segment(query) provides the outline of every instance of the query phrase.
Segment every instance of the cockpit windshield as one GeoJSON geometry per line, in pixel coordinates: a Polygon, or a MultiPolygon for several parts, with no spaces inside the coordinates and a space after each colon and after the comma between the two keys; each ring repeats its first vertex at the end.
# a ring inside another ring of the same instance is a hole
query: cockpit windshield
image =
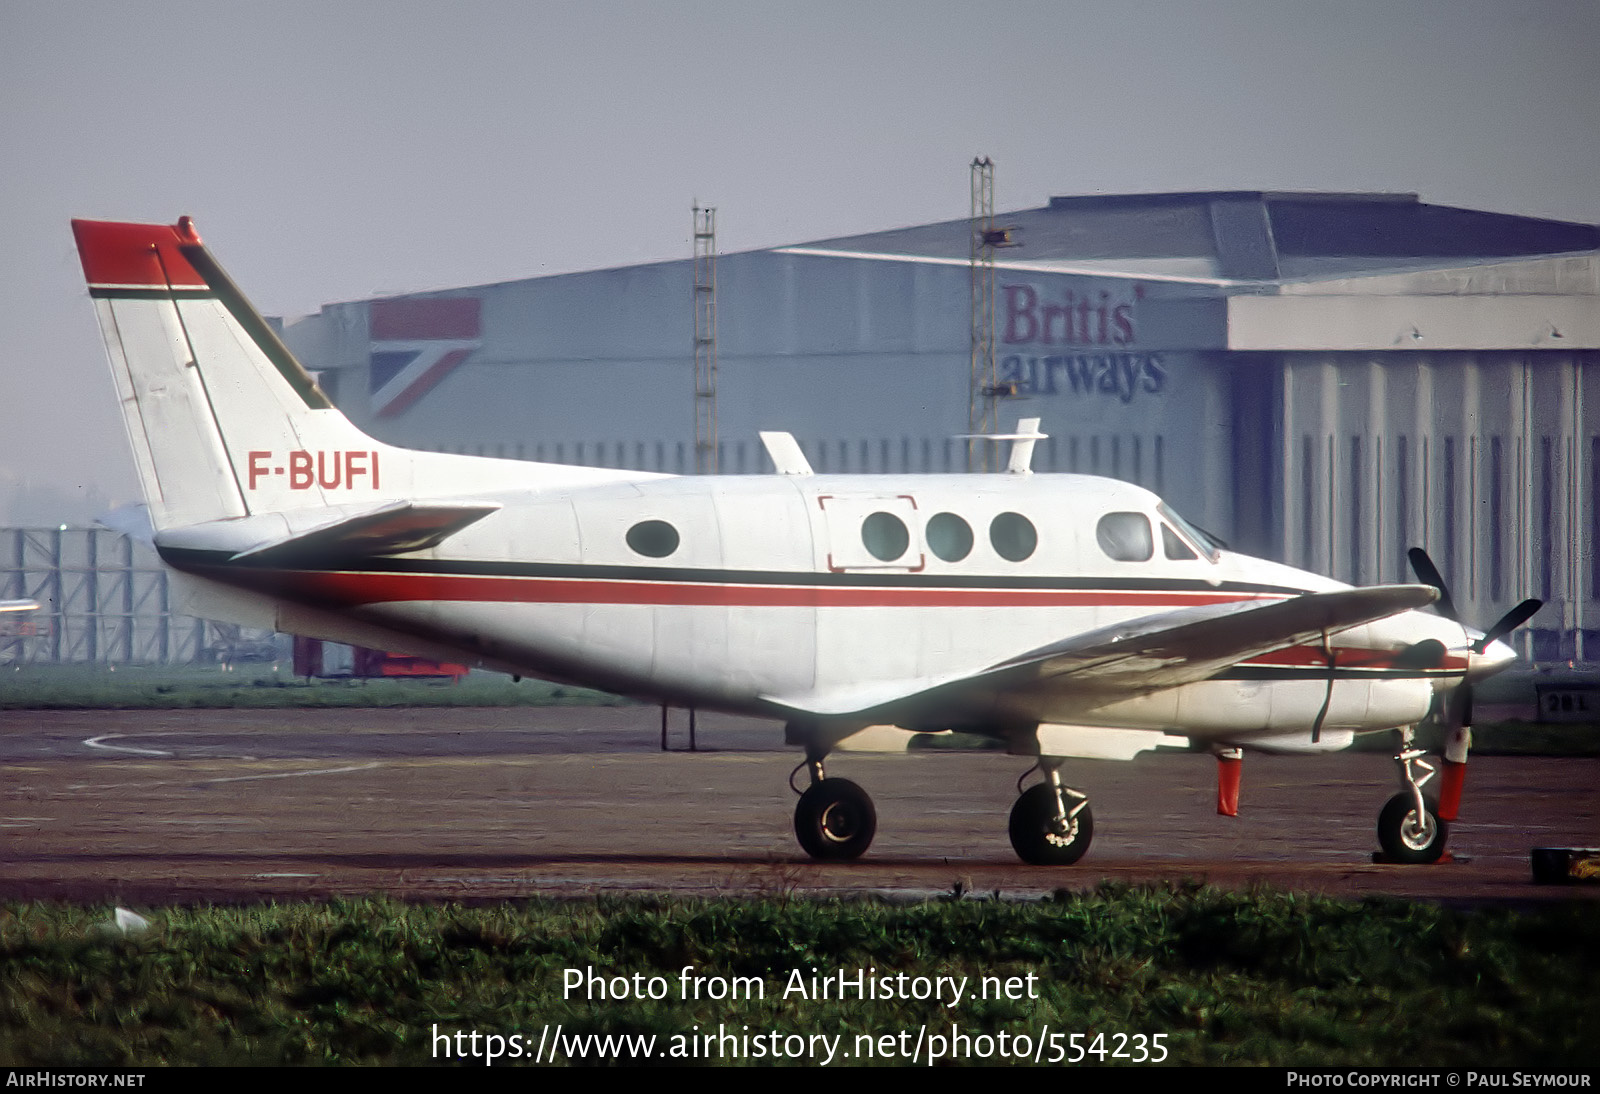
{"type": "Polygon", "coordinates": [[[1188,521],[1163,502],[1158,507],[1159,514],[1174,526],[1178,532],[1185,538],[1211,562],[1216,562],[1219,556],[1219,552],[1227,546],[1223,541],[1188,521]]]}

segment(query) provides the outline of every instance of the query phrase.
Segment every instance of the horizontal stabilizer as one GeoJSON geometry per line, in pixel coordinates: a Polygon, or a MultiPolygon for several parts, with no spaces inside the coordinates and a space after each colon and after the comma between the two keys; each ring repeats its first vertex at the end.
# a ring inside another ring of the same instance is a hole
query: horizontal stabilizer
{"type": "Polygon", "coordinates": [[[149,508],[146,504],[135,503],[122,506],[98,517],[95,523],[103,527],[122,534],[137,542],[149,545],[153,544],[155,533],[149,508]]]}
{"type": "Polygon", "coordinates": [[[393,555],[433,548],[456,533],[502,507],[494,503],[432,503],[396,502],[365,514],[345,518],[333,524],[263,544],[235,554],[232,561],[279,562],[309,558],[393,555]]]}
{"type": "Polygon", "coordinates": [[[494,502],[425,502],[396,501],[370,508],[339,507],[323,510],[260,514],[243,518],[217,520],[159,532],[154,539],[158,549],[226,554],[228,561],[260,565],[288,565],[328,559],[400,554],[429,549],[502,507],[494,502]]]}

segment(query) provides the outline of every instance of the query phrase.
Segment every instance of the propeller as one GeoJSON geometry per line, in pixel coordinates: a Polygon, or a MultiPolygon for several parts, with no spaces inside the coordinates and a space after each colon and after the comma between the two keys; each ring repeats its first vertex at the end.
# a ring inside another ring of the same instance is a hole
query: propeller
{"type": "MultiPolygon", "coordinates": [[[[1408,551],[1408,558],[1415,573],[1422,582],[1435,588],[1440,594],[1434,608],[1444,617],[1465,626],[1462,620],[1441,574],[1424,549],[1415,546],[1408,551]]],[[[1542,607],[1542,600],[1530,598],[1521,602],[1505,614],[1476,641],[1469,644],[1473,653],[1483,654],[1489,645],[1508,634],[1530,618],[1542,607]]]]}
{"type": "Polygon", "coordinates": [[[1439,614],[1455,622],[1462,622],[1442,576],[1424,549],[1416,546],[1408,550],[1408,558],[1413,570],[1422,582],[1435,588],[1440,595],[1435,607],[1439,614]]]}
{"type": "Polygon", "coordinates": [[[1483,654],[1489,645],[1508,634],[1537,613],[1542,606],[1542,600],[1530,598],[1523,601],[1508,612],[1484,634],[1480,640],[1472,645],[1473,653],[1483,654]]]}
{"type": "MultiPolygon", "coordinates": [[[[1464,675],[1461,683],[1444,695],[1438,707],[1438,717],[1447,732],[1438,813],[1443,820],[1454,820],[1458,813],[1473,716],[1473,686],[1469,676],[1464,675]]],[[[1475,640],[1470,629],[1462,620],[1441,574],[1424,549],[1414,546],[1408,552],[1408,559],[1419,580],[1434,587],[1440,594],[1435,606],[1439,614],[1463,627],[1467,650],[1476,655],[1483,655],[1493,643],[1506,636],[1533,616],[1542,606],[1541,600],[1529,598],[1516,605],[1475,640]]],[[[1426,639],[1403,649],[1395,658],[1396,667],[1433,668],[1442,664],[1448,651],[1437,639],[1426,639]]]]}

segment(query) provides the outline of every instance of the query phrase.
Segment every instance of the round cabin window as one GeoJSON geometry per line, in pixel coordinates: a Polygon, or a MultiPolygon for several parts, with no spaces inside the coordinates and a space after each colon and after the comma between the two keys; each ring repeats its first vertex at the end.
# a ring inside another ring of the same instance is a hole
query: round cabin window
{"type": "Polygon", "coordinates": [[[863,522],[861,532],[863,544],[871,555],[880,561],[889,562],[898,559],[906,553],[910,543],[909,531],[904,523],[893,514],[880,511],[869,515],[863,522]]]}
{"type": "Polygon", "coordinates": [[[636,524],[629,529],[626,535],[626,541],[629,547],[637,553],[652,558],[664,558],[674,553],[680,544],[680,538],[676,529],[668,522],[657,520],[648,520],[636,524]]]}
{"type": "Polygon", "coordinates": [[[974,535],[968,523],[958,515],[946,512],[937,514],[928,521],[924,532],[929,550],[938,558],[947,562],[957,562],[967,557],[974,544],[974,535]]]}
{"type": "Polygon", "coordinates": [[[1019,562],[1029,558],[1037,546],[1037,532],[1032,523],[1023,515],[1013,512],[1006,512],[995,517],[991,523],[990,530],[991,543],[997,554],[1008,561],[1019,562]]]}

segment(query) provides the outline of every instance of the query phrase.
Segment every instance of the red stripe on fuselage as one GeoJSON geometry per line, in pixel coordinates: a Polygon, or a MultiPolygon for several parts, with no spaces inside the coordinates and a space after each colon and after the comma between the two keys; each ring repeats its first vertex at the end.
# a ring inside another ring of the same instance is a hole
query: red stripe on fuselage
{"type": "Polygon", "coordinates": [[[1059,607],[1140,606],[1153,608],[1259,599],[1280,600],[1283,596],[1176,590],[1092,590],[830,586],[797,586],[719,582],[685,582],[364,572],[250,571],[228,568],[219,573],[225,580],[287,595],[350,606],[399,602],[444,602],[722,606],[991,607],[1059,607]]]}

